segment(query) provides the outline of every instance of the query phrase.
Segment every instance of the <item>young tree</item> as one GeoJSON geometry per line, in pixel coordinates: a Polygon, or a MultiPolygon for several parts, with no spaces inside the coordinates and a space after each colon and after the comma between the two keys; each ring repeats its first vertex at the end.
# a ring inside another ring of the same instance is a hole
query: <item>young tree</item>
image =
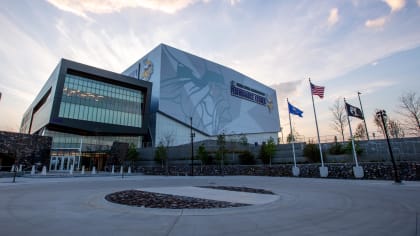
{"type": "Polygon", "coordinates": [[[207,151],[204,145],[205,144],[201,144],[198,149],[198,154],[197,152],[198,159],[200,159],[202,163],[202,164],[207,165],[207,164],[211,164],[210,161],[210,159],[207,151]]]}
{"type": "Polygon", "coordinates": [[[127,158],[131,163],[132,166],[136,160],[137,162],[138,158],[138,154],[135,144],[131,143],[130,144],[128,148],[127,157],[127,158]]]}
{"type": "MultiPolygon", "coordinates": [[[[171,132],[167,132],[161,140],[160,143],[164,144],[166,145],[165,150],[165,152],[168,152],[167,151],[172,144],[174,140],[173,135],[174,137],[174,133],[173,131],[171,132]]],[[[164,161],[165,165],[166,175],[169,175],[169,159],[166,154],[165,163],[164,161]]]]}
{"type": "Polygon", "coordinates": [[[269,157],[270,162],[269,163],[271,168],[271,165],[272,159],[275,153],[276,149],[276,145],[273,138],[271,136],[267,142],[266,146],[266,150],[269,157]]]}
{"type": "Polygon", "coordinates": [[[224,133],[217,135],[217,145],[219,146],[218,155],[220,155],[220,160],[221,166],[223,166],[224,158],[224,154],[226,151],[225,144],[226,146],[226,137],[224,133]]]}
{"type": "Polygon", "coordinates": [[[340,101],[342,100],[339,98],[337,98],[334,103],[332,107],[330,107],[330,111],[332,112],[333,116],[332,124],[332,128],[333,128],[341,134],[343,142],[345,141],[344,134],[345,125],[347,124],[347,118],[344,103],[343,105],[340,101]]]}
{"type": "Polygon", "coordinates": [[[296,141],[294,142],[298,141],[298,139],[300,135],[299,133],[293,125],[293,135],[290,133],[287,135],[286,140],[287,143],[291,143],[292,141],[296,141]]]}
{"type": "Polygon", "coordinates": [[[241,145],[246,146],[248,145],[248,140],[245,134],[241,134],[239,138],[239,140],[238,140],[241,145]]]}
{"type": "Polygon", "coordinates": [[[411,133],[419,136],[420,134],[420,98],[416,93],[411,91],[403,95],[399,98],[400,102],[400,109],[401,113],[405,118],[404,124],[406,127],[410,132],[411,133]]]}
{"type": "Polygon", "coordinates": [[[356,128],[356,130],[354,136],[354,137],[358,139],[362,139],[366,137],[366,131],[363,123],[359,123],[356,128]]]}
{"type": "Polygon", "coordinates": [[[390,136],[396,138],[401,138],[405,136],[404,131],[400,122],[396,120],[392,120],[390,119],[388,123],[388,128],[390,136]]]}
{"type": "Polygon", "coordinates": [[[155,161],[161,163],[163,169],[164,162],[166,162],[167,158],[167,152],[166,148],[163,144],[161,141],[155,151],[155,161]]]}

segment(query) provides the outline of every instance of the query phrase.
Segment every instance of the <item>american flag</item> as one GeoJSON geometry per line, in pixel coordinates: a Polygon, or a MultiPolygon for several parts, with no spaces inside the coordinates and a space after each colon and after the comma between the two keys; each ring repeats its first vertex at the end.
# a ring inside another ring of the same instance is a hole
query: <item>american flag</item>
{"type": "Polygon", "coordinates": [[[324,92],[325,88],[324,86],[318,86],[311,83],[310,83],[312,95],[317,95],[321,98],[325,97],[324,96],[324,92]]]}

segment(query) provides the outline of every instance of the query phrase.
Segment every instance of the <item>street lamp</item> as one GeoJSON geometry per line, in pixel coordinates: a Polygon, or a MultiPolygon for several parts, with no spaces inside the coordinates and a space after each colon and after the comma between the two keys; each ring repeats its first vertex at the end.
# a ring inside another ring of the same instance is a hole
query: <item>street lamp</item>
{"type": "Polygon", "coordinates": [[[391,146],[389,139],[388,132],[386,124],[387,115],[385,110],[380,110],[376,112],[376,116],[381,119],[382,123],[384,127],[385,136],[386,136],[387,143],[389,150],[394,171],[394,179],[395,183],[401,183],[401,180],[399,174],[394,158],[391,146]]]}
{"type": "Polygon", "coordinates": [[[191,140],[191,176],[194,176],[194,155],[193,140],[195,136],[195,133],[193,132],[192,121],[192,117],[190,117],[190,124],[191,124],[190,126],[191,130],[190,134],[191,140]]]}

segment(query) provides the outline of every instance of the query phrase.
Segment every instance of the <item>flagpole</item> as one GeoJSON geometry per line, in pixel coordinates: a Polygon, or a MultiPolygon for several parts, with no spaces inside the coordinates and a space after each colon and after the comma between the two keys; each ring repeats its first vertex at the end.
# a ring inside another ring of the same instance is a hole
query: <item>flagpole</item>
{"type": "MultiPolygon", "coordinates": [[[[318,125],[317,120],[316,112],[315,108],[313,95],[311,86],[310,84],[311,94],[312,100],[314,113],[316,125],[317,133],[318,143],[320,152],[321,162],[322,167],[324,167],[323,156],[322,151],[322,147],[320,143],[320,138],[318,125]]],[[[309,81],[311,85],[311,81],[309,77],[309,81]]]]}
{"type": "Polygon", "coordinates": [[[358,97],[360,105],[361,110],[363,115],[363,119],[365,127],[367,140],[369,141],[370,140],[369,138],[369,134],[367,128],[365,117],[361,101],[360,96],[361,93],[358,91],[358,97]]]}
{"type": "MultiPolygon", "coordinates": [[[[291,118],[290,109],[287,110],[289,111],[289,118],[290,130],[292,141],[291,139],[292,143],[292,149],[293,155],[294,165],[295,169],[297,167],[296,164],[295,148],[294,145],[295,139],[293,133],[292,125],[291,122],[291,118]]],[[[287,97],[288,108],[289,108],[290,105],[289,104],[288,98],[287,97]]]]}
{"type": "MultiPolygon", "coordinates": [[[[347,114],[348,124],[349,124],[349,128],[351,139],[352,145],[353,155],[356,165],[356,167],[360,166],[358,164],[357,155],[355,150],[354,139],[352,132],[351,124],[350,121],[349,114],[347,114]]],[[[344,97],[344,101],[346,107],[346,100],[344,97]]],[[[347,107],[346,110],[347,112],[347,107]]]]}

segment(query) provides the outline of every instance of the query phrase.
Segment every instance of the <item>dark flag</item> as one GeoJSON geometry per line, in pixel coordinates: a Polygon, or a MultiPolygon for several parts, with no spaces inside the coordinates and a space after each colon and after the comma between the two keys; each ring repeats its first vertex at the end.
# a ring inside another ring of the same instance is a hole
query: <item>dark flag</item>
{"type": "Polygon", "coordinates": [[[291,114],[296,115],[300,117],[304,117],[302,115],[303,113],[304,112],[299,109],[295,107],[288,102],[288,107],[290,115],[291,114]]]}
{"type": "Polygon", "coordinates": [[[319,86],[315,85],[310,82],[311,89],[312,95],[317,95],[321,98],[325,97],[324,96],[325,87],[323,86],[319,86]]]}
{"type": "Polygon", "coordinates": [[[360,109],[357,107],[351,105],[346,102],[345,104],[346,106],[347,115],[350,116],[356,117],[360,119],[364,119],[363,113],[362,113],[361,109],[360,109]]]}

